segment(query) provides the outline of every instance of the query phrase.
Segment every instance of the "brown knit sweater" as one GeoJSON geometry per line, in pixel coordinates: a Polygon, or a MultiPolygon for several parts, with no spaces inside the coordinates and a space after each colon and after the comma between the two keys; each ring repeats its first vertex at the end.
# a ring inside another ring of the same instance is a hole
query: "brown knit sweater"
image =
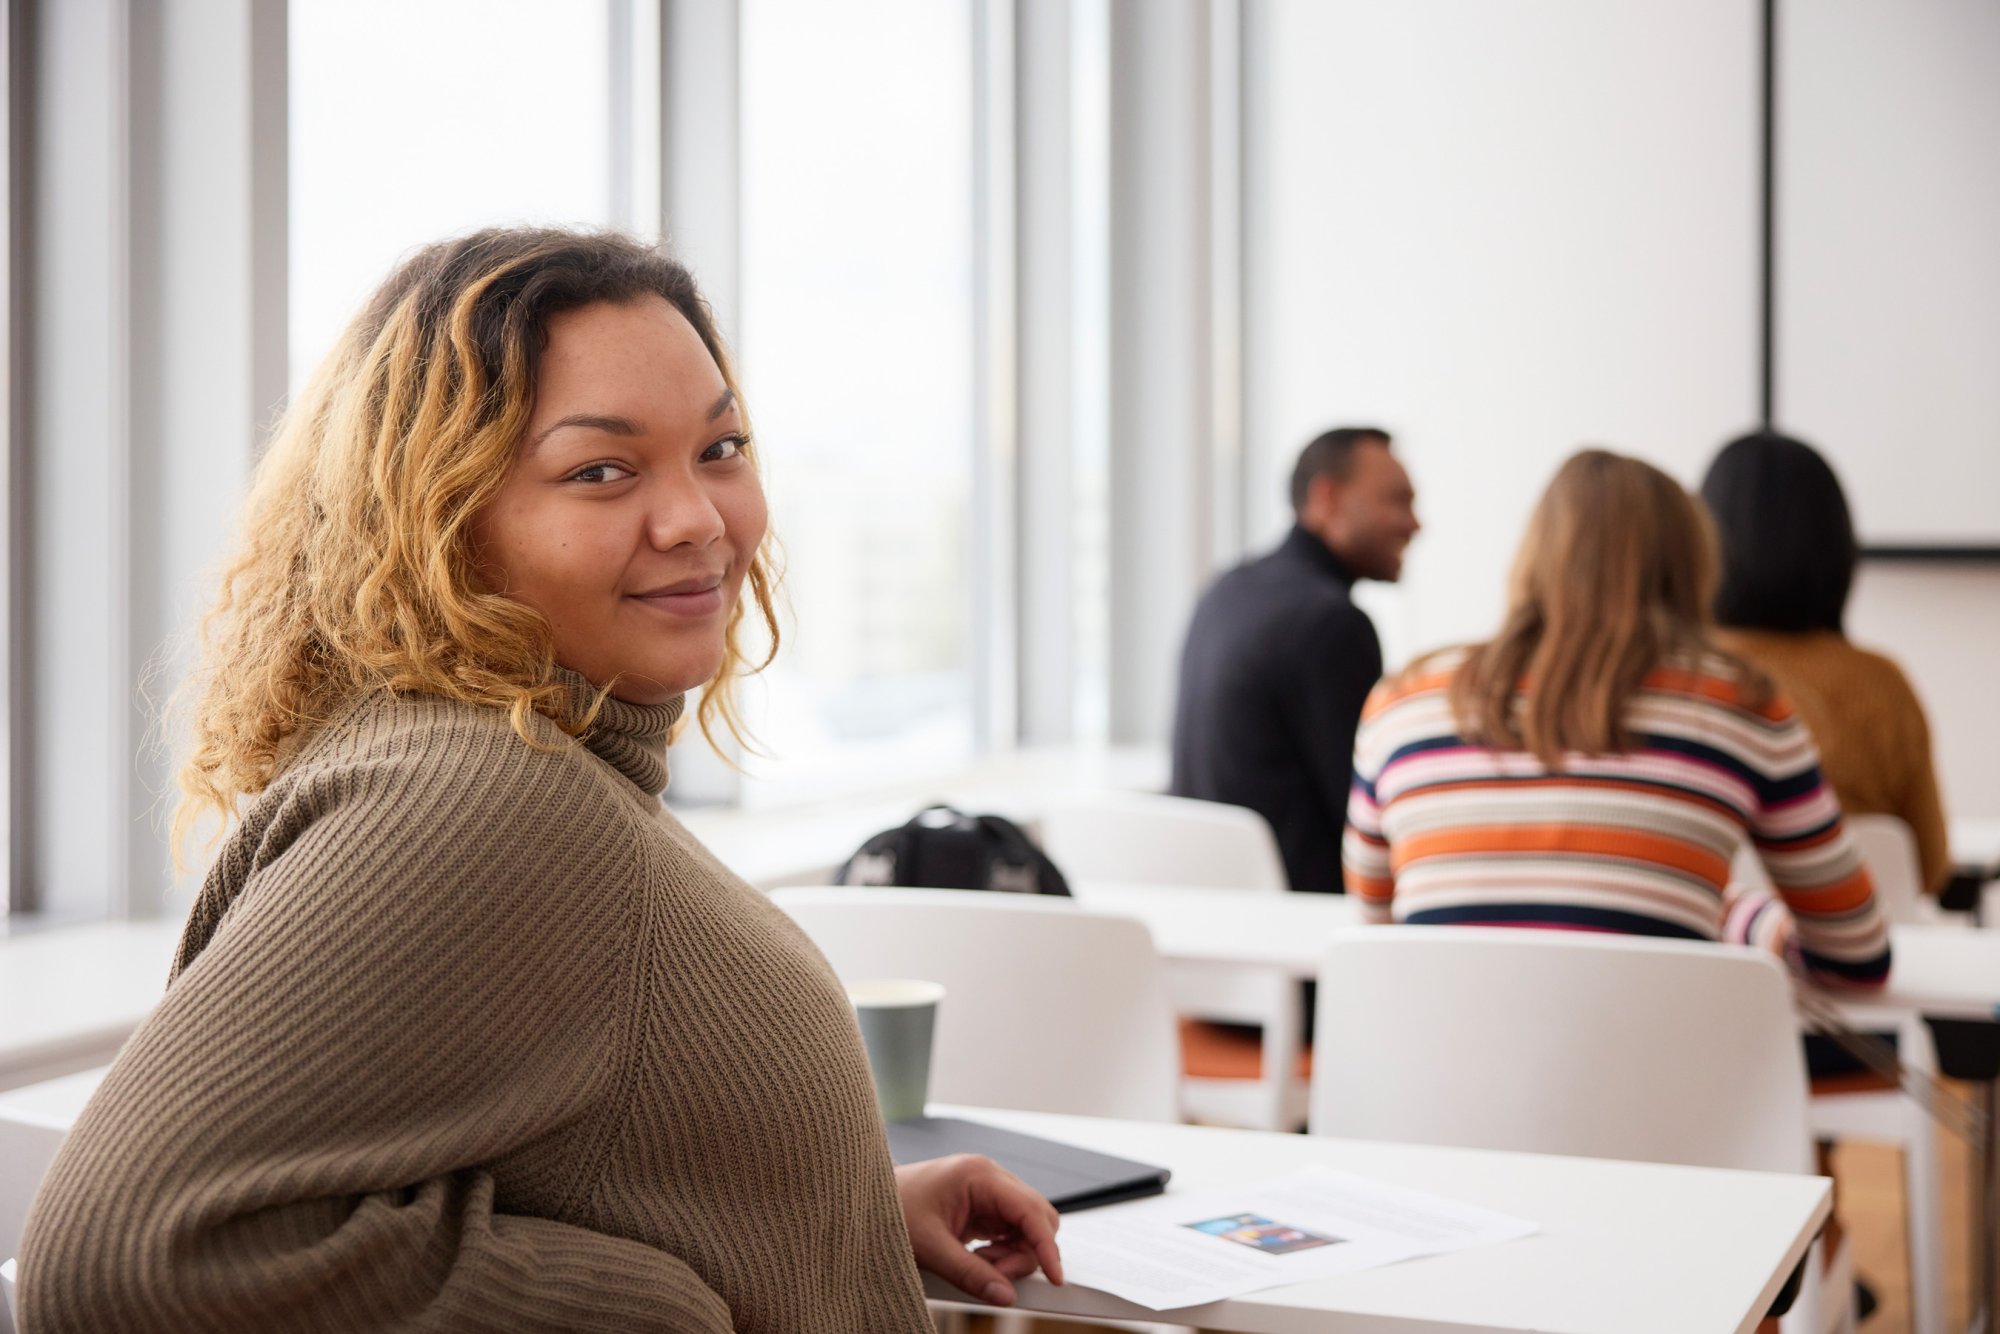
{"type": "Polygon", "coordinates": [[[1914,832],[1924,881],[1932,894],[1942,888],[1951,871],[1946,823],[1933,764],[1930,734],[1922,706],[1902,670],[1888,657],[1856,646],[1834,632],[1786,633],[1727,629],[1717,636],[1722,644],[1768,671],[1790,698],[1820,748],[1822,772],[1847,813],[1896,815],[1914,832]]]}
{"type": "Polygon", "coordinates": [[[524,744],[501,713],[435,698],[368,701],[306,742],[227,842],[194,907],[170,987],[85,1109],[35,1200],[22,1246],[21,1293],[27,1333],[244,1330],[775,1331],[930,1331],[853,1013],[828,965],[790,920],[718,863],[660,805],[666,731],[679,709],[610,703],[585,748],[536,718],[546,753],[524,744]]]}

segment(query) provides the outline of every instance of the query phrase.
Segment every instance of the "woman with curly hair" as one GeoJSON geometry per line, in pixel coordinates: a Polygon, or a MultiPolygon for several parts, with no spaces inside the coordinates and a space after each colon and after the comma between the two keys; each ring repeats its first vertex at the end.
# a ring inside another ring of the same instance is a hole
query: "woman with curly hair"
{"type": "Polygon", "coordinates": [[[229,827],[186,926],[170,986],[76,1123],[34,1204],[23,1243],[20,1298],[29,1330],[280,1330],[929,1331],[919,1267],[997,1303],[1037,1266],[1060,1281],[1053,1209],[990,1162],[966,1157],[894,1169],[852,1014],[829,965],[784,915],[720,864],[661,805],[666,745],[695,689],[703,732],[737,728],[731,684],[750,665],[738,635],[748,606],[773,621],[766,515],[744,407],[709,311],[681,265],[617,235],[508,229],[427,247],[401,266],[367,304],[291,411],[256,476],[241,540],[207,630],[178,837],[206,815],[229,827]]]}

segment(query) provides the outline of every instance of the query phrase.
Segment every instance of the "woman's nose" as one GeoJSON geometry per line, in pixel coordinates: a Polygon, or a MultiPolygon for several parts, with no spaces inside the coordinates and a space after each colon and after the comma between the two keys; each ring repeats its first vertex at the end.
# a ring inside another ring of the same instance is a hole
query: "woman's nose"
{"type": "Polygon", "coordinates": [[[671,483],[658,487],[650,497],[647,518],[648,539],[656,549],[665,550],[684,544],[705,547],[724,536],[725,525],[721,512],[703,486],[689,479],[676,479],[671,483]]]}

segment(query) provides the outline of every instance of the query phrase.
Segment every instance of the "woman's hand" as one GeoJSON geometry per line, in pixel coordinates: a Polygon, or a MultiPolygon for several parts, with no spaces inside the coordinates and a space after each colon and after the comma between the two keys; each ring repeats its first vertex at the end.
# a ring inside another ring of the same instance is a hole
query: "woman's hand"
{"type": "Polygon", "coordinates": [[[1016,1177],[985,1157],[957,1155],[897,1168],[897,1181],[904,1217],[918,1266],[995,1305],[1008,1306],[1016,1299],[1012,1281],[1041,1269],[1052,1284],[1063,1283],[1060,1255],[1054,1239],[1060,1218],[1051,1204],[1016,1177]],[[972,1240],[990,1243],[976,1251],[966,1248],[972,1240]]]}

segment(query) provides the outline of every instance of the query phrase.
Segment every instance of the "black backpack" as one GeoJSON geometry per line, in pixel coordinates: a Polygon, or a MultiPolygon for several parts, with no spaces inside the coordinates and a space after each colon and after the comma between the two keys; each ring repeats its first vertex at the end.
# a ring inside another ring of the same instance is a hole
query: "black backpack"
{"type": "Polygon", "coordinates": [[[1070,896],[1069,887],[1054,864],[1013,821],[994,815],[968,815],[944,804],[926,807],[904,825],[872,836],[841,868],[834,880],[839,884],[988,890],[1070,896]]]}

